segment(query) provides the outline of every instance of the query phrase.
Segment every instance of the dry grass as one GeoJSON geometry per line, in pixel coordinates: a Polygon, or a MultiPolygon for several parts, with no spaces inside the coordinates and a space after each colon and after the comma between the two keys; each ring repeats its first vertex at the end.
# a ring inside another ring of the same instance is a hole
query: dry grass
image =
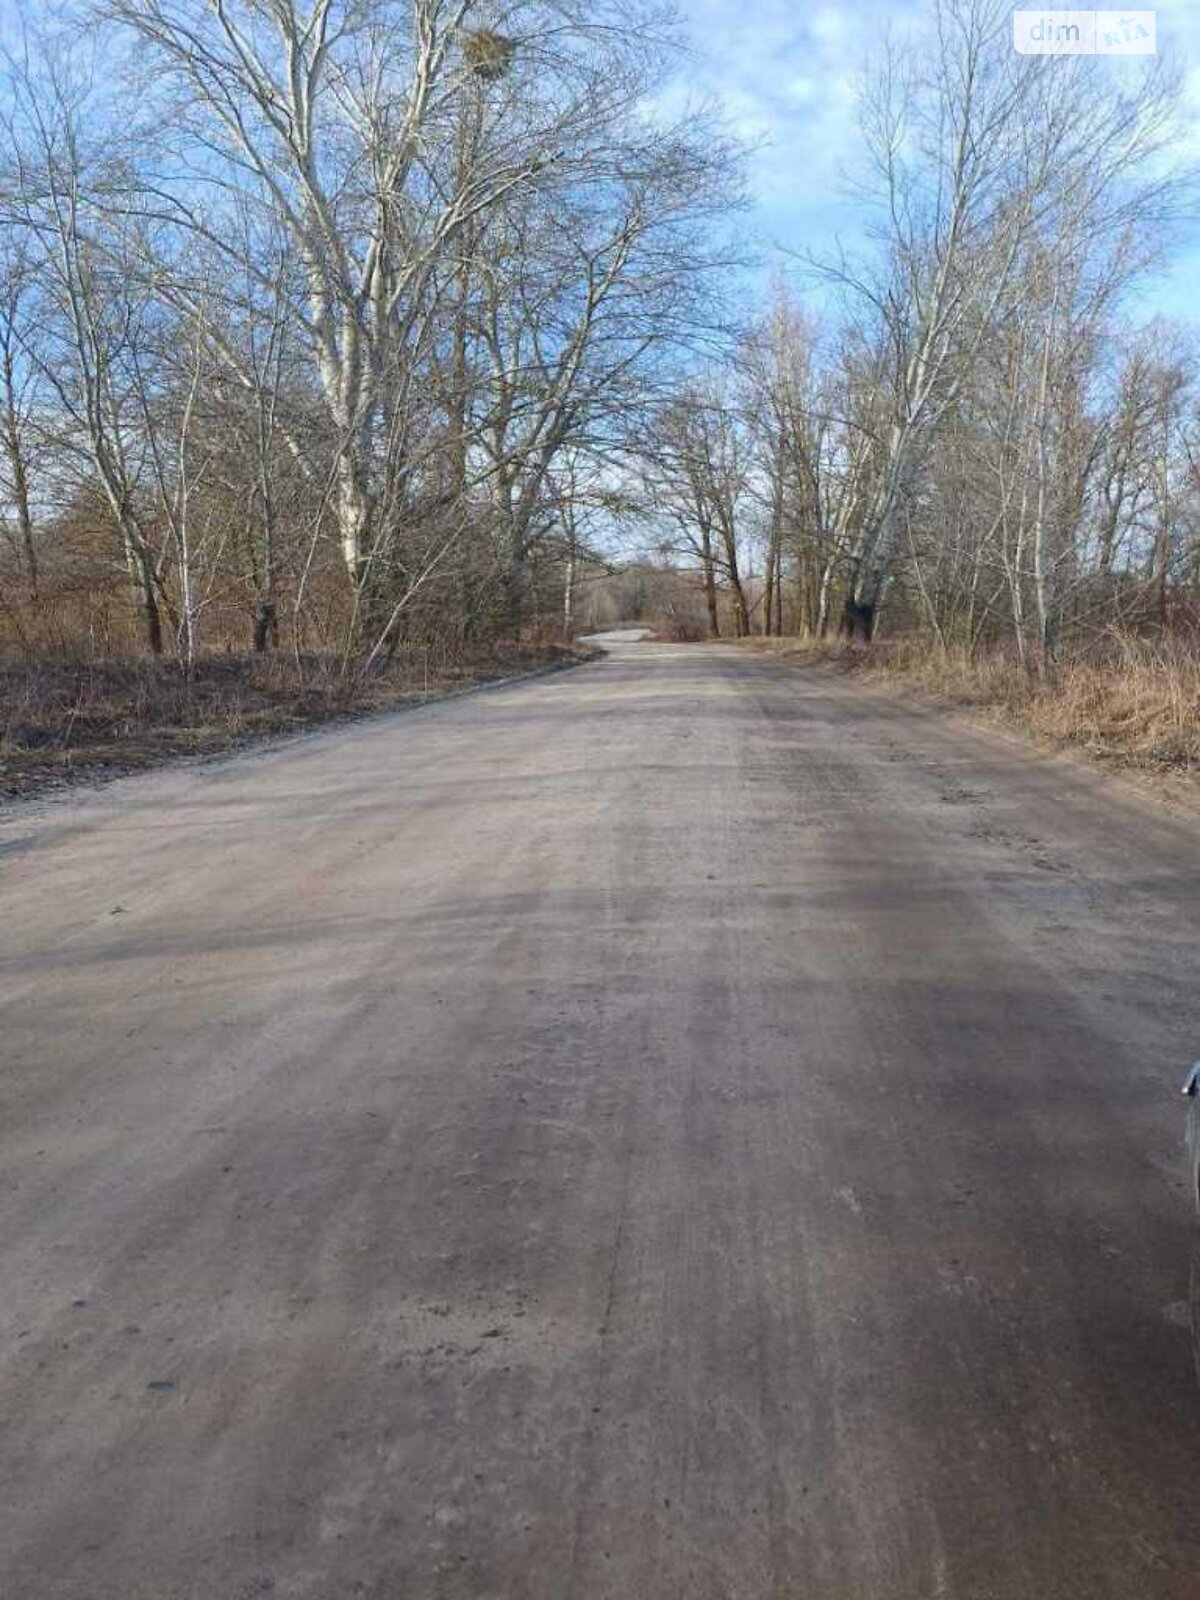
{"type": "Polygon", "coordinates": [[[1028,673],[1010,653],[998,651],[973,657],[964,652],[943,651],[916,636],[881,642],[869,647],[798,641],[754,641],[755,647],[787,655],[817,656],[873,678],[896,682],[1062,744],[1080,747],[1097,758],[1146,771],[1200,777],[1200,641],[1179,638],[1157,641],[1112,634],[1061,662],[1049,678],[1028,673]]]}
{"type": "Polygon", "coordinates": [[[19,795],[133,771],[176,756],[218,753],[265,736],[298,730],[330,720],[409,705],[484,683],[572,661],[575,656],[560,647],[494,646],[448,660],[422,650],[410,651],[361,679],[343,674],[336,658],[308,655],[299,663],[289,656],[212,655],[200,661],[190,681],[174,662],[133,659],[125,661],[46,659],[0,664],[0,795],[19,795]]]}

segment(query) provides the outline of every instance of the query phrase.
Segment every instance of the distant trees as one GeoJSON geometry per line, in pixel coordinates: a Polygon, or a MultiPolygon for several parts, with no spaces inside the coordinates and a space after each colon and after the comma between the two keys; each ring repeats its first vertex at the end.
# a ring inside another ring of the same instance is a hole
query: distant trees
{"type": "Polygon", "coordinates": [[[661,529],[658,553],[698,565],[703,584],[711,636],[720,636],[718,587],[729,593],[735,636],[744,637],[751,632],[751,607],[743,579],[741,533],[749,500],[749,444],[739,418],[722,391],[711,385],[693,385],[657,411],[642,446],[644,494],[661,529]]]}

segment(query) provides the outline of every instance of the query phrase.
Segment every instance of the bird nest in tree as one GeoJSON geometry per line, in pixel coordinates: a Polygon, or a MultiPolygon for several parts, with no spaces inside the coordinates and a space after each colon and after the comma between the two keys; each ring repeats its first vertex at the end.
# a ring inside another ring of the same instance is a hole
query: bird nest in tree
{"type": "Polygon", "coordinates": [[[514,40],[493,30],[479,29],[466,35],[463,45],[464,57],[468,68],[475,76],[489,81],[499,78],[508,70],[516,50],[516,44],[514,40]]]}

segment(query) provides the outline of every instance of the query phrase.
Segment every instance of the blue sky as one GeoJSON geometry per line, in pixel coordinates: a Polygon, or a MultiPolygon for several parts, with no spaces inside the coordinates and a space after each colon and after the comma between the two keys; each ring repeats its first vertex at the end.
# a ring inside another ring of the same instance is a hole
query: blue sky
{"type": "MultiPolygon", "coordinates": [[[[847,195],[843,174],[852,161],[857,142],[855,88],[857,75],[887,28],[899,34],[920,26],[931,10],[928,0],[849,0],[843,5],[805,5],[798,0],[680,0],[694,50],[677,92],[719,97],[735,130],[760,147],[752,160],[755,230],[767,250],[825,250],[835,234],[854,244],[863,212],[847,195]]],[[[1184,129],[1179,155],[1200,165],[1200,0],[1172,0],[1156,7],[1159,48],[1177,56],[1185,70],[1184,129]]],[[[1187,230],[1169,271],[1159,276],[1139,298],[1138,311],[1200,321],[1200,216],[1193,230],[1187,230]]]]}
{"type": "MultiPolygon", "coordinates": [[[[854,92],[859,73],[887,28],[898,33],[919,29],[932,12],[931,0],[847,0],[842,4],[804,4],[802,0],[678,0],[693,48],[669,99],[718,98],[732,127],[756,149],[750,168],[755,200],[751,231],[763,249],[767,274],[791,252],[825,251],[837,235],[852,247],[859,239],[864,211],[847,195],[844,174],[852,164],[858,141],[854,92]]],[[[1164,0],[1157,9],[1159,49],[1172,52],[1185,69],[1184,128],[1179,154],[1200,168],[1200,0],[1164,0]]],[[[1163,314],[1200,322],[1200,214],[1193,230],[1186,231],[1169,267],[1138,298],[1141,315],[1163,314]]],[[[0,0],[0,35],[12,28],[18,16],[37,10],[40,0],[0,0]]]]}

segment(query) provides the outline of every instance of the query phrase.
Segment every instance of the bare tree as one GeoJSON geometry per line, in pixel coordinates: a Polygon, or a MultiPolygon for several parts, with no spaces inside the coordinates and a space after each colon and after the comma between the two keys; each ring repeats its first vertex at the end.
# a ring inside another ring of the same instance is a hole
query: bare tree
{"type": "Polygon", "coordinates": [[[5,470],[0,479],[0,491],[11,506],[15,518],[17,538],[33,601],[38,599],[39,573],[34,527],[32,476],[34,417],[37,399],[37,364],[28,353],[36,348],[37,334],[33,308],[35,292],[34,276],[25,242],[7,237],[0,245],[0,436],[5,470]]]}
{"type": "Polygon", "coordinates": [[[55,395],[66,423],[62,443],[86,459],[105,495],[121,539],[125,562],[139,597],[148,643],[155,655],[162,652],[163,564],[140,505],[140,406],[129,368],[150,306],[129,234],[112,220],[128,214],[131,177],[128,153],[115,138],[87,122],[91,86],[83,72],[70,73],[60,60],[28,54],[23,61],[9,58],[5,75],[10,105],[1,127],[5,145],[0,191],[0,210],[20,240],[39,283],[45,315],[40,344],[23,351],[55,395]]]}
{"type": "MultiPolygon", "coordinates": [[[[303,7],[288,0],[212,0],[200,7],[171,0],[114,0],[108,10],[144,42],[184,109],[180,172],[202,173],[210,194],[251,195],[288,241],[301,270],[302,294],[290,310],[310,349],[335,442],[336,506],[344,564],[369,613],[372,592],[383,592],[396,534],[404,527],[427,428],[420,377],[445,321],[446,263],[459,247],[470,260],[481,223],[496,207],[570,166],[596,161],[586,137],[631,105],[626,78],[635,45],[647,46],[660,24],[622,5],[611,10],[542,1],[508,7],[501,29],[477,0],[378,0],[351,6],[316,0],[303,7]]],[[[176,184],[168,197],[173,215],[220,247],[220,199],[201,206],[196,182],[176,184]]]]}
{"type": "Polygon", "coordinates": [[[1064,239],[1111,232],[1154,213],[1164,185],[1133,181],[1165,137],[1173,85],[1153,69],[1131,93],[1105,80],[1088,57],[1062,61],[1016,55],[1007,43],[1008,9],[994,0],[939,0],[935,15],[937,47],[930,75],[897,51],[889,54],[864,104],[864,128],[881,209],[885,271],[873,277],[854,273],[843,262],[835,271],[885,338],[891,397],[878,477],[850,553],[851,577],[844,618],[845,631],[870,637],[899,542],[905,507],[911,504],[938,430],[962,397],[988,338],[1028,287],[1022,270],[1030,246],[1049,231],[1064,239]]]}
{"type": "Polygon", "coordinates": [[[697,564],[704,590],[712,637],[721,636],[719,592],[724,589],[730,597],[735,637],[747,637],[751,631],[751,605],[744,578],[743,561],[752,507],[750,450],[741,415],[713,378],[703,385],[696,383],[661,410],[647,434],[643,452],[644,496],[651,519],[660,525],[659,550],[697,564]]]}

